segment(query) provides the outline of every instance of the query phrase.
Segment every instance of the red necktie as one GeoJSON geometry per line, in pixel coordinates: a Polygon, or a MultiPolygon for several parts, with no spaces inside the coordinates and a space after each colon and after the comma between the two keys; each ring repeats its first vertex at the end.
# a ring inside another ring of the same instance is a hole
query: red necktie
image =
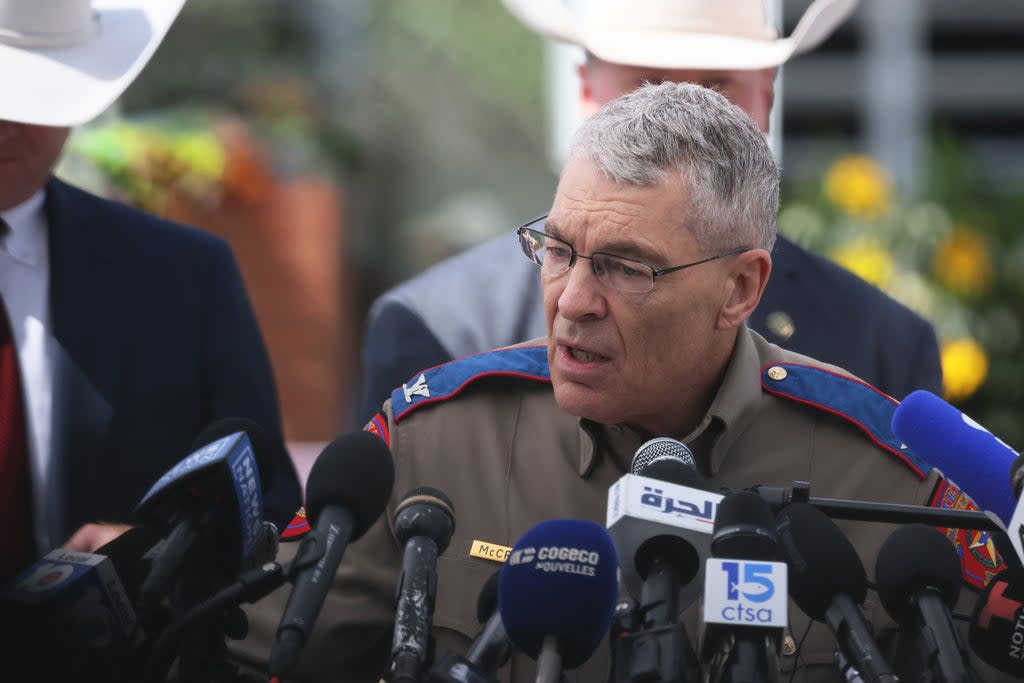
{"type": "MultiPolygon", "coordinates": [[[[32,531],[31,495],[26,432],[26,417],[23,404],[16,346],[13,339],[5,304],[0,296],[0,584],[33,562],[36,554],[32,531]]],[[[7,226],[0,219],[0,239],[7,226]]]]}

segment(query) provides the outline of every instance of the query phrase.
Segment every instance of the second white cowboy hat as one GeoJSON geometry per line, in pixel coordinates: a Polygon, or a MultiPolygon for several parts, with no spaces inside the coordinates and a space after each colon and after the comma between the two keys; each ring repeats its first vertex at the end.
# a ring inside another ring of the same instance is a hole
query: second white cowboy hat
{"type": "Polygon", "coordinates": [[[16,0],[0,0],[0,119],[49,126],[75,126],[92,119],[113,103],[135,78],[155,51],[186,0],[16,0]]]}
{"type": "Polygon", "coordinates": [[[816,0],[808,8],[790,36],[781,39],[769,20],[762,0],[502,0],[507,9],[529,28],[553,40],[579,45],[606,62],[670,69],[755,69],[780,65],[794,55],[817,47],[854,10],[858,0],[816,0]]]}

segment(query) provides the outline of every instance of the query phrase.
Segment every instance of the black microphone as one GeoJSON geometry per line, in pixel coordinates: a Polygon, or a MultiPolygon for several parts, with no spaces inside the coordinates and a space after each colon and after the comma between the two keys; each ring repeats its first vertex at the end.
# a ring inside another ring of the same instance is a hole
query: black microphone
{"type": "Polygon", "coordinates": [[[460,656],[451,650],[447,650],[430,670],[427,680],[431,683],[486,683],[494,681],[495,672],[504,665],[512,655],[513,647],[505,629],[498,606],[498,585],[500,574],[499,570],[493,573],[481,588],[477,603],[477,619],[483,628],[471,645],[465,657],[460,656]]]}
{"type": "Polygon", "coordinates": [[[983,660],[1000,671],[1024,680],[1024,570],[1011,568],[991,579],[979,598],[972,616],[968,637],[971,649],[983,660]]]}
{"type": "Polygon", "coordinates": [[[729,683],[779,681],[778,658],[784,629],[787,623],[786,566],[780,562],[775,523],[770,506],[754,492],[740,491],[726,495],[719,505],[711,542],[711,558],[706,569],[705,610],[702,660],[707,662],[711,680],[729,683]]]}
{"type": "Polygon", "coordinates": [[[428,650],[437,586],[437,558],[447,548],[455,529],[454,505],[442,491],[429,487],[418,487],[409,491],[397,507],[394,518],[394,529],[397,540],[404,545],[402,568],[398,581],[396,613],[389,670],[392,683],[412,683],[420,680],[427,662],[428,650]]]}
{"type": "Polygon", "coordinates": [[[776,528],[781,548],[789,569],[789,594],[800,609],[812,619],[826,624],[834,635],[842,657],[853,666],[866,682],[896,683],[897,679],[891,667],[882,656],[868,623],[858,606],[864,602],[867,590],[867,578],[863,564],[853,546],[838,527],[822,512],[809,504],[800,503],[787,506],[778,514],[776,528]]]}
{"type": "Polygon", "coordinates": [[[915,524],[901,527],[891,534],[881,548],[877,557],[875,573],[880,600],[892,618],[904,628],[913,630],[916,634],[925,667],[939,683],[967,682],[971,680],[965,663],[967,655],[964,643],[954,626],[950,610],[955,606],[960,593],[961,581],[960,561],[955,549],[945,536],[931,526],[915,524]]]}
{"type": "Polygon", "coordinates": [[[311,468],[306,487],[306,509],[314,530],[303,538],[293,563],[298,569],[292,590],[279,626],[268,664],[268,673],[272,676],[282,675],[293,668],[315,622],[348,543],[359,539],[381,515],[389,497],[393,485],[394,471],[391,453],[382,440],[366,432],[353,432],[339,437],[326,446],[311,468]]]}

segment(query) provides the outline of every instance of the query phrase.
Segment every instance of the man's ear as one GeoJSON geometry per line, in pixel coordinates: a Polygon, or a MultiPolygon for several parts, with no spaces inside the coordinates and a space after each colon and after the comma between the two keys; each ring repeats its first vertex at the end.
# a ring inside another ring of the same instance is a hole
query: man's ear
{"type": "Polygon", "coordinates": [[[765,119],[765,128],[762,132],[766,134],[769,132],[770,122],[770,114],[774,103],[775,91],[775,82],[778,71],[778,67],[767,67],[758,71],[758,78],[757,89],[760,97],[764,103],[765,119]]]}
{"type": "Polygon", "coordinates": [[[577,72],[580,82],[579,105],[581,114],[584,119],[588,118],[598,111],[601,107],[595,100],[593,94],[593,88],[590,77],[590,71],[591,67],[584,63],[577,65],[577,72]]]}
{"type": "Polygon", "coordinates": [[[754,249],[737,255],[734,267],[729,271],[723,303],[719,313],[718,326],[721,330],[733,329],[745,321],[754,311],[761,299],[772,268],[772,263],[770,253],[763,249],[754,249]]]}

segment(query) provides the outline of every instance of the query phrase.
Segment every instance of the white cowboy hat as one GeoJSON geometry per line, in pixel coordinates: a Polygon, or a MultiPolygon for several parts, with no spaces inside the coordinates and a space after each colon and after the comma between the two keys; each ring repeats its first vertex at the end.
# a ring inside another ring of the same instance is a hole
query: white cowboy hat
{"type": "Polygon", "coordinates": [[[817,47],[854,10],[858,0],[815,0],[805,12],[790,37],[780,38],[767,16],[762,0],[502,0],[507,9],[526,26],[552,40],[579,45],[604,61],[629,65],[671,69],[755,69],[780,65],[794,55],[817,47]]]}
{"type": "Polygon", "coordinates": [[[186,0],[13,0],[0,0],[0,119],[49,126],[75,126],[94,118],[116,100],[148,62],[186,0]]]}

